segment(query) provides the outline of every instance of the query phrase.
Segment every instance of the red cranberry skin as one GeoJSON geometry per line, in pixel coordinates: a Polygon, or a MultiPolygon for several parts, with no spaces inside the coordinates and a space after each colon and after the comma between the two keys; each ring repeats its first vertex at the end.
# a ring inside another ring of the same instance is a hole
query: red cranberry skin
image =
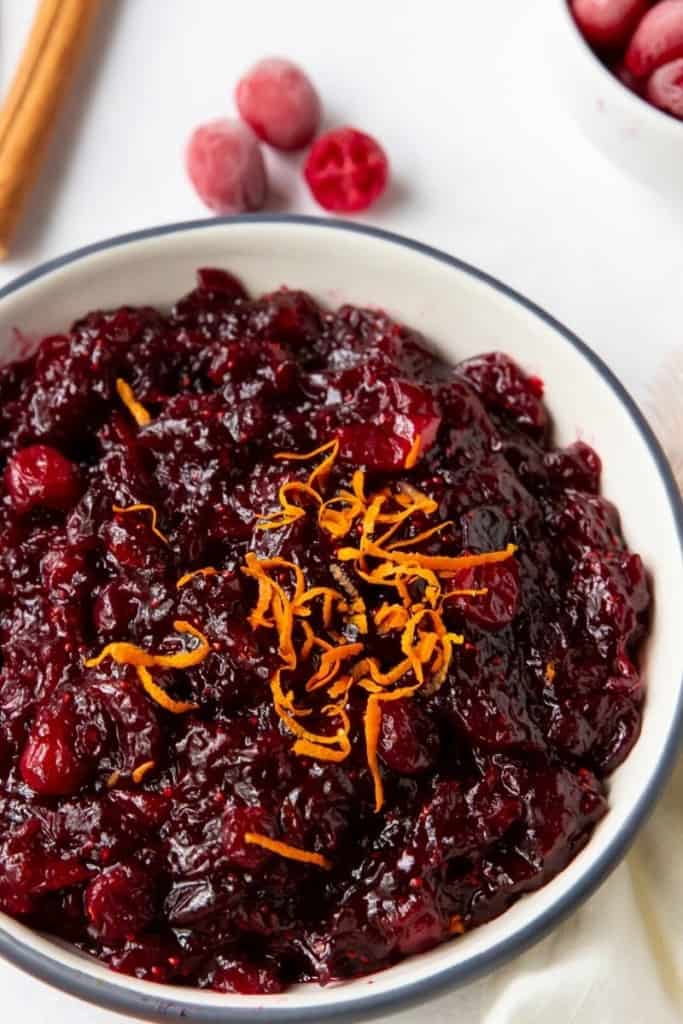
{"type": "Polygon", "coordinates": [[[117,944],[127,939],[132,939],[146,928],[153,921],[155,914],[155,903],[150,879],[145,871],[134,863],[126,864],[121,863],[106,869],[91,881],[85,893],[85,909],[91,931],[104,943],[117,944]]]}
{"type": "Polygon", "coordinates": [[[661,0],[644,15],[633,35],[626,52],[625,63],[629,71],[638,79],[646,78],[659,67],[683,56],[683,0],[661,0]]]}
{"type": "Polygon", "coordinates": [[[370,207],[385,191],[389,178],[389,161],[383,149],[374,138],[355,129],[346,127],[325,133],[316,140],[309,153],[304,169],[304,176],[315,199],[323,208],[331,212],[347,214],[360,212],[370,207]]]}
{"type": "Polygon", "coordinates": [[[652,74],[647,83],[646,90],[646,97],[653,105],[679,119],[683,120],[683,57],[661,66],[652,74]]]}
{"type": "Polygon", "coordinates": [[[76,748],[76,722],[71,700],[67,702],[60,702],[39,714],[29,734],[20,758],[20,772],[25,783],[42,796],[62,796],[76,793],[91,775],[92,762],[85,752],[79,752],[76,748]]]}
{"type": "Polygon", "coordinates": [[[65,512],[75,503],[82,489],[76,467],[56,449],[44,444],[37,444],[21,450],[9,460],[5,469],[4,481],[12,506],[17,513],[24,514],[37,507],[44,507],[65,512]]]}
{"type": "Polygon", "coordinates": [[[266,58],[255,65],[238,81],[235,96],[239,113],[259,138],[276,148],[285,151],[293,151],[308,146],[319,127],[321,111],[319,98],[307,75],[293,62],[279,58],[266,58]]]}
{"type": "Polygon", "coordinates": [[[208,122],[195,129],[189,141],[186,152],[186,163],[188,175],[202,201],[215,213],[224,215],[259,210],[265,202],[267,187],[266,171],[259,145],[251,130],[241,122],[225,118],[208,122]]]}
{"type": "Polygon", "coordinates": [[[599,48],[611,49],[620,47],[628,41],[631,33],[648,7],[649,0],[572,0],[572,10],[575,19],[582,33],[589,43],[599,48]]]}

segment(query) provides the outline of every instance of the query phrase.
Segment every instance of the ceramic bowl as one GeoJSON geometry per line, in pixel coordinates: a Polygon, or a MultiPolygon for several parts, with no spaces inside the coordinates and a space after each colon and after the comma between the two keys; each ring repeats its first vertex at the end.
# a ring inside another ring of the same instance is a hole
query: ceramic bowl
{"type": "Polygon", "coordinates": [[[581,34],[571,14],[567,0],[549,0],[542,13],[547,19],[548,38],[544,45],[565,101],[588,137],[612,160],[647,184],[675,197],[683,197],[683,179],[680,172],[683,161],[683,122],[652,106],[629,89],[601,63],[581,34]]]}
{"type": "Polygon", "coordinates": [[[163,1021],[184,1017],[196,1022],[254,1022],[314,1024],[336,1017],[352,1021],[424,1000],[446,987],[463,983],[514,957],[545,934],[594,890],[622,857],[662,787],[672,765],[682,718],[683,631],[679,623],[683,600],[683,510],[669,467],[642,415],[613,374],[585,344],[532,303],[479,270],[418,243],[369,228],[305,218],[264,216],[189,223],[157,228],[96,244],[41,266],[0,291],[0,351],[9,354],[15,342],[14,327],[33,338],[60,330],[88,309],[129,303],[165,306],[192,286],[196,267],[214,265],[234,270],[254,294],[286,284],[310,290],[321,302],[336,305],[344,301],[381,307],[398,319],[421,330],[431,344],[447,358],[458,360],[487,350],[502,349],[544,380],[559,444],[571,443],[578,435],[596,447],[604,460],[604,493],[620,507],[627,544],[641,554],[653,578],[656,598],[652,632],[643,657],[648,693],[641,739],[610,781],[610,811],[570,867],[539,891],[524,897],[500,918],[437,948],[375,975],[332,986],[302,985],[278,996],[250,997],[158,985],[113,973],[103,965],[0,914],[0,953],[35,976],[84,999],[144,1019],[163,1021]]]}

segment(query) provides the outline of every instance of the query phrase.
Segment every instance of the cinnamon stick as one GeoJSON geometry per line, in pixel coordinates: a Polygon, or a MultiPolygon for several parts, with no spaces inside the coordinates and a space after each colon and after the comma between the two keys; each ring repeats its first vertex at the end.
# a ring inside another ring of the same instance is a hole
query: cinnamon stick
{"type": "Polygon", "coordinates": [[[0,113],[0,260],[7,257],[10,243],[25,201],[35,180],[60,104],[63,99],[101,0],[41,0],[17,71],[0,113]]]}

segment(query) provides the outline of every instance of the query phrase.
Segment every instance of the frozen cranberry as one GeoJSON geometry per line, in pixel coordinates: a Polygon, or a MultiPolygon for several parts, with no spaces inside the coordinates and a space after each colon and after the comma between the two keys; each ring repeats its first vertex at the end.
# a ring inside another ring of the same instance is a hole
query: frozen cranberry
{"type": "Polygon", "coordinates": [[[382,759],[387,766],[398,773],[408,775],[418,774],[432,767],[437,758],[439,750],[439,737],[430,720],[413,701],[406,700],[382,703],[382,717],[378,751],[382,759]]]}
{"type": "Polygon", "coordinates": [[[239,81],[236,88],[236,102],[240,114],[258,136],[274,147],[285,151],[296,150],[308,145],[316,133],[320,119],[320,104],[318,96],[308,77],[295,63],[279,58],[268,58],[257,63],[239,81]]]}
{"type": "Polygon", "coordinates": [[[151,882],[146,872],[135,863],[115,865],[102,871],[90,884],[85,893],[85,909],[92,931],[104,942],[114,944],[133,937],[145,929],[154,918],[155,904],[151,882]]]}
{"type": "Polygon", "coordinates": [[[5,484],[14,509],[20,513],[25,513],[36,507],[42,506],[58,510],[67,510],[78,498],[80,491],[79,477],[75,466],[56,449],[46,445],[38,444],[23,449],[9,460],[5,470],[5,484]]]}
{"type": "Polygon", "coordinates": [[[389,171],[389,164],[386,154],[377,141],[370,136],[352,128],[341,128],[324,134],[317,139],[310,150],[304,169],[305,178],[314,197],[323,208],[332,212],[351,213],[365,210],[377,200],[387,186],[389,171]]]}
{"type": "Polygon", "coordinates": [[[647,99],[655,106],[673,115],[679,119],[683,119],[683,57],[658,67],[648,81],[646,91],[647,99]]]}
{"type": "Polygon", "coordinates": [[[265,200],[267,187],[265,166],[257,140],[249,128],[237,120],[218,119],[202,125],[195,130],[190,139],[186,153],[186,161],[188,174],[202,201],[214,212],[220,214],[232,214],[260,209],[265,200]]]}
{"type": "Polygon", "coordinates": [[[648,0],[572,0],[572,10],[578,25],[586,39],[595,46],[609,48],[618,47],[627,41],[631,32],[648,6],[648,0]]]}
{"type": "Polygon", "coordinates": [[[661,0],[643,16],[629,44],[625,59],[626,66],[637,79],[649,76],[656,68],[669,63],[683,56],[683,0],[661,0]]]}

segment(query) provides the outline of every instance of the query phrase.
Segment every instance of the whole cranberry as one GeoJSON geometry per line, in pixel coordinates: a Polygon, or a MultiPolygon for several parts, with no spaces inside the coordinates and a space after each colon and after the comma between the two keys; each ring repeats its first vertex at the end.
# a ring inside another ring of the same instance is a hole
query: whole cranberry
{"type": "Polygon", "coordinates": [[[188,175],[203,202],[216,214],[232,214],[259,209],[264,204],[267,188],[266,171],[258,141],[249,128],[238,120],[224,118],[205,123],[194,130],[187,147],[186,162],[188,175]]]}
{"type": "Polygon", "coordinates": [[[152,883],[147,873],[135,863],[121,863],[105,869],[88,885],[85,894],[85,911],[92,931],[104,942],[115,943],[132,938],[144,930],[154,920],[155,906],[152,883]]]}
{"type": "Polygon", "coordinates": [[[22,514],[28,512],[35,507],[42,506],[58,510],[68,510],[79,497],[81,488],[77,470],[73,463],[51,446],[36,444],[23,449],[8,460],[4,476],[5,484],[14,510],[22,514]]]}
{"type": "Polygon", "coordinates": [[[77,750],[77,721],[72,701],[56,701],[38,714],[28,737],[20,758],[20,772],[25,783],[42,796],[70,795],[78,791],[90,775],[93,765],[92,758],[87,751],[77,750]]]}
{"type": "Polygon", "coordinates": [[[240,80],[236,88],[236,102],[240,114],[258,136],[276,148],[286,151],[299,149],[309,144],[317,131],[320,119],[320,100],[308,77],[296,64],[282,58],[269,58],[256,63],[240,80]]]}
{"type": "Polygon", "coordinates": [[[657,3],[644,15],[631,39],[626,53],[625,64],[629,71],[638,78],[645,78],[659,67],[683,56],[683,0],[662,0],[657,3]]]}
{"type": "Polygon", "coordinates": [[[614,48],[625,44],[640,18],[648,8],[648,0],[572,0],[572,9],[575,19],[585,38],[596,47],[614,48]]]}

